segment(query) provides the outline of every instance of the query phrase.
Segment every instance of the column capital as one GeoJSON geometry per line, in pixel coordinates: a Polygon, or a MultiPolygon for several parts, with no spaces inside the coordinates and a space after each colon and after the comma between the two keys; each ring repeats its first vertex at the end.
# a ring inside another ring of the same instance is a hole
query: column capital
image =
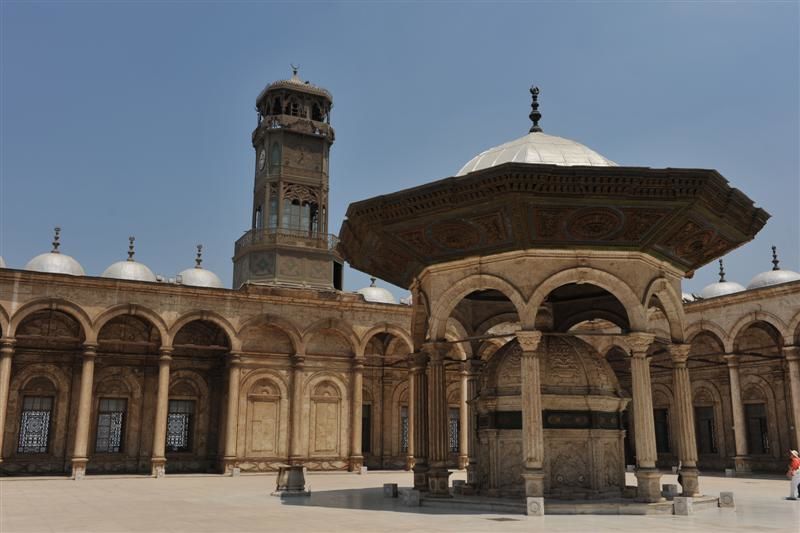
{"type": "Polygon", "coordinates": [[[0,337],[0,357],[10,357],[14,351],[14,347],[17,342],[15,338],[11,337],[0,337]]]}
{"type": "Polygon", "coordinates": [[[800,346],[795,346],[789,345],[791,346],[784,346],[782,349],[785,358],[789,361],[793,361],[800,360],[800,346]]]}
{"type": "Polygon", "coordinates": [[[541,341],[543,335],[541,331],[520,330],[515,333],[518,342],[522,350],[525,355],[531,355],[535,354],[541,341]]]}
{"type": "Polygon", "coordinates": [[[723,357],[725,360],[729,368],[735,368],[739,366],[739,361],[740,363],[739,356],[736,354],[725,354],[723,357]]]}
{"type": "Polygon", "coordinates": [[[478,358],[471,358],[466,360],[463,364],[464,369],[473,377],[479,374],[482,369],[485,365],[484,361],[478,358]]]}
{"type": "Polygon", "coordinates": [[[433,341],[422,344],[421,352],[427,355],[431,363],[443,361],[450,349],[450,344],[443,341],[433,341]]]}
{"type": "Polygon", "coordinates": [[[655,334],[644,332],[632,332],[625,337],[630,347],[632,356],[642,358],[646,357],[647,352],[655,338],[655,334]]]}
{"type": "Polygon", "coordinates": [[[242,364],[241,352],[231,351],[227,354],[228,358],[228,362],[230,366],[238,366],[242,364]]]}
{"type": "Polygon", "coordinates": [[[364,357],[355,357],[352,361],[352,366],[354,371],[362,372],[364,370],[366,358],[364,357]]]}
{"type": "Polygon", "coordinates": [[[297,370],[302,370],[304,366],[305,362],[305,355],[301,354],[294,354],[290,356],[290,362],[292,367],[297,370]]]}
{"type": "Polygon", "coordinates": [[[691,344],[670,344],[668,347],[669,354],[674,365],[678,367],[685,367],[689,356],[689,352],[691,348],[691,344]]]}
{"type": "Polygon", "coordinates": [[[422,352],[417,352],[409,354],[408,359],[409,371],[416,372],[423,371],[428,363],[430,358],[426,353],[422,352]]]}
{"type": "Polygon", "coordinates": [[[92,358],[96,357],[97,353],[98,343],[83,343],[83,358],[92,358]]]}
{"type": "Polygon", "coordinates": [[[173,346],[163,346],[159,348],[159,361],[164,361],[168,362],[172,360],[173,346]]]}

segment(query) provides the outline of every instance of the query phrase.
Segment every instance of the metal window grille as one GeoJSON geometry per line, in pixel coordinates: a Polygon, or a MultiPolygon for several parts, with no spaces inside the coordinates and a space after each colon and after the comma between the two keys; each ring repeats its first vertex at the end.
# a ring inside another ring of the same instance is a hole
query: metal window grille
{"type": "Polygon", "coordinates": [[[408,452],[409,446],[409,428],[408,407],[401,407],[401,429],[400,448],[401,452],[408,452]]]}
{"type": "Polygon", "coordinates": [[[191,400],[170,400],[169,404],[167,426],[166,447],[168,451],[177,452],[185,452],[191,450],[191,436],[195,402],[191,400]]]}
{"type": "Polygon", "coordinates": [[[95,448],[95,453],[118,453],[122,451],[125,418],[127,403],[127,399],[118,399],[104,398],[99,400],[98,411],[97,428],[95,448]]]}
{"type": "Polygon", "coordinates": [[[53,397],[24,397],[21,418],[18,447],[17,453],[47,453],[53,401],[53,397]]]}
{"type": "Polygon", "coordinates": [[[459,409],[454,409],[449,409],[448,424],[448,435],[449,449],[450,453],[459,453],[459,428],[460,424],[459,409]]]}

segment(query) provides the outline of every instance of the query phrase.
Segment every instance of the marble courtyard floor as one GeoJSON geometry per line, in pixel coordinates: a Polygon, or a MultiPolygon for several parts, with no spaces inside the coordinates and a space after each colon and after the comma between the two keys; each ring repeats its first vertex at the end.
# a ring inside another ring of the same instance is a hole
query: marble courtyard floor
{"type": "MultiPolygon", "coordinates": [[[[410,473],[382,471],[360,475],[341,473],[312,473],[308,476],[311,498],[283,500],[268,495],[275,485],[273,475],[244,475],[234,478],[209,475],[175,475],[160,479],[131,476],[95,476],[76,482],[63,478],[0,478],[0,532],[234,532],[266,531],[285,532],[409,532],[572,531],[584,533],[600,531],[630,532],[697,531],[800,532],[800,501],[787,501],[788,481],[775,476],[755,476],[747,478],[701,477],[703,493],[717,495],[721,491],[733,490],[737,509],[711,509],[689,516],[560,516],[528,517],[521,515],[502,515],[423,507],[412,509],[401,505],[398,499],[383,499],[382,483],[395,482],[402,486],[411,484],[410,473]]],[[[662,483],[675,483],[675,475],[664,475],[662,483]]],[[[633,476],[628,473],[628,484],[636,484],[633,476]]],[[[455,473],[454,479],[463,479],[464,473],[455,473]]]]}

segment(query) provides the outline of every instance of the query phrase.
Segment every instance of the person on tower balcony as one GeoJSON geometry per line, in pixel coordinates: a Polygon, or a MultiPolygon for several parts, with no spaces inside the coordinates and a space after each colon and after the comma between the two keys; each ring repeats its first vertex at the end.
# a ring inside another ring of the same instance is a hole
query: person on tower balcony
{"type": "Polygon", "coordinates": [[[796,450],[790,450],[789,455],[790,461],[787,476],[790,480],[790,495],[788,499],[793,500],[797,500],[798,487],[800,486],[800,453],[796,450]]]}

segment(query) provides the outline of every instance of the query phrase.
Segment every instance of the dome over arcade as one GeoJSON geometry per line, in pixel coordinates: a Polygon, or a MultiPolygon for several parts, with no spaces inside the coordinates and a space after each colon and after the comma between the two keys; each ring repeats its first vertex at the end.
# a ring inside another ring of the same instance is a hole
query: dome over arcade
{"type": "Polygon", "coordinates": [[[740,283],[725,281],[725,276],[723,260],[720,258],[719,263],[720,268],[719,275],[720,277],[719,282],[713,283],[703,288],[699,296],[704,299],[717,297],[737,293],[746,290],[740,283]]]}
{"type": "Polygon", "coordinates": [[[557,136],[545,134],[538,123],[542,115],[538,110],[538,86],[530,89],[532,100],[532,110],[529,116],[533,123],[527,135],[492,148],[480,153],[463,166],[456,175],[461,176],[476,171],[497,166],[506,163],[545,164],[563,166],[584,166],[607,167],[618,166],[614,162],[585,146],[575,141],[557,136]]]}
{"type": "Polygon", "coordinates": [[[367,302],[391,304],[396,304],[397,302],[391,292],[384,288],[378,287],[375,284],[376,278],[372,277],[370,286],[357,290],[356,292],[362,295],[367,302]]]}
{"type": "Polygon", "coordinates": [[[181,284],[186,285],[199,287],[220,288],[224,287],[221,281],[216,274],[201,267],[203,245],[198,243],[197,248],[196,265],[192,268],[187,269],[180,272],[181,284]]]}
{"type": "Polygon", "coordinates": [[[104,270],[100,277],[135,281],[156,282],[157,280],[155,274],[145,265],[134,260],[135,251],[134,246],[135,237],[130,236],[129,239],[128,259],[114,263],[104,270]]]}
{"type": "Polygon", "coordinates": [[[777,255],[776,247],[772,245],[772,260],[773,266],[772,270],[760,273],[753,278],[748,284],[747,289],[755,289],[800,280],[800,273],[788,270],[779,269],[779,261],[777,255]]]}
{"type": "Polygon", "coordinates": [[[41,254],[30,260],[25,266],[25,270],[48,273],[54,273],[78,276],[86,276],[85,272],[80,263],[70,256],[63,254],[59,251],[61,228],[57,227],[54,230],[54,239],[52,243],[53,247],[52,251],[47,253],[41,254]]]}

